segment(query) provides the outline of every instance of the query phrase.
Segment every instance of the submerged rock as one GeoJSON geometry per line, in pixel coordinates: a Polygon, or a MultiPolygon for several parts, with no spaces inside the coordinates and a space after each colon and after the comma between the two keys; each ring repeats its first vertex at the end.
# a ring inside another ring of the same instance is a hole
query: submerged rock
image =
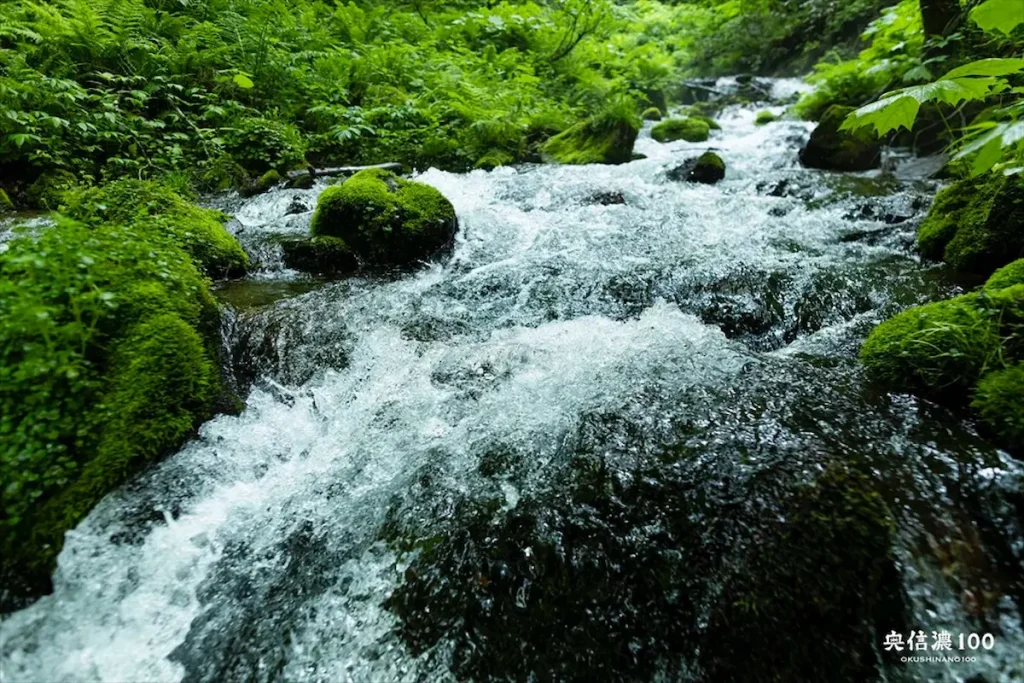
{"type": "Polygon", "coordinates": [[[756,116],[754,122],[759,127],[775,121],[779,118],[770,111],[765,110],[759,112],[756,116]]]}
{"type": "MultiPolygon", "coordinates": [[[[311,224],[312,236],[339,238],[366,267],[408,266],[427,259],[451,246],[457,229],[457,220],[453,206],[438,190],[426,184],[404,179],[387,170],[369,169],[359,172],[340,185],[330,187],[321,194],[311,224]]],[[[337,243],[331,243],[332,253],[338,254],[337,243]]]]}
{"type": "Polygon", "coordinates": [[[999,267],[1024,256],[1024,180],[1016,176],[990,175],[960,180],[938,193],[927,217],[918,229],[918,247],[926,258],[944,260],[959,271],[987,274],[999,267]]]}
{"type": "Polygon", "coordinates": [[[607,205],[621,205],[627,203],[623,193],[618,191],[607,191],[605,192],[599,192],[592,195],[586,199],[585,203],[590,204],[607,205]]]}
{"type": "Polygon", "coordinates": [[[683,164],[667,172],[667,179],[674,181],[682,181],[709,184],[714,184],[721,180],[725,177],[726,166],[723,160],[715,152],[707,151],[699,157],[688,160],[683,164]]]}
{"type": "Polygon", "coordinates": [[[853,108],[834,105],[825,112],[806,145],[799,152],[800,162],[806,167],[843,171],[862,171],[880,167],[881,159],[881,142],[867,128],[854,131],[841,131],[840,127],[853,108]]]}
{"type": "Polygon", "coordinates": [[[663,143],[684,140],[688,142],[699,142],[706,141],[709,136],[710,127],[705,120],[692,117],[681,119],[670,119],[657,124],[651,131],[652,138],[663,143]]]}

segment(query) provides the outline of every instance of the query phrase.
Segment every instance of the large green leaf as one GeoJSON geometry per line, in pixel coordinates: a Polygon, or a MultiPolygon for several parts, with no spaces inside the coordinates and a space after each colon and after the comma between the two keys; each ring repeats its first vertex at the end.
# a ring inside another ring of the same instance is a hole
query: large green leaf
{"type": "Polygon", "coordinates": [[[903,127],[909,130],[913,125],[920,107],[920,102],[914,97],[902,94],[896,93],[875,102],[864,106],[851,113],[841,126],[841,130],[849,130],[869,126],[873,127],[878,135],[882,135],[890,131],[903,127]]]}
{"type": "MultiPolygon", "coordinates": [[[[942,79],[951,79],[968,76],[1001,76],[1010,74],[1024,69],[1024,59],[1014,58],[995,59],[995,58],[974,61],[952,70],[943,76],[942,79]]],[[[1022,6],[1024,6],[1024,0],[1022,0],[1022,6]]]]}
{"type": "Polygon", "coordinates": [[[1020,24],[1024,22],[1024,2],[1020,0],[988,0],[971,11],[970,18],[981,28],[986,31],[996,30],[1008,35],[1020,24]]]}

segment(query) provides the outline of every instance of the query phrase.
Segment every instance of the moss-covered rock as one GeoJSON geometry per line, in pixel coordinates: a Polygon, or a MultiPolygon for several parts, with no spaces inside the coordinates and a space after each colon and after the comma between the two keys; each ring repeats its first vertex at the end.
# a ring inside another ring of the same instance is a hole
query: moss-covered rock
{"type": "Polygon", "coordinates": [[[757,113],[754,122],[756,126],[762,126],[775,121],[779,118],[770,111],[765,110],[757,113]]]}
{"type": "Polygon", "coordinates": [[[973,406],[978,412],[983,422],[996,436],[1002,443],[1018,452],[1024,451],[1024,363],[989,373],[982,378],[978,384],[974,397],[973,406]]]}
{"type": "Polygon", "coordinates": [[[45,210],[57,210],[62,202],[65,193],[78,185],[76,177],[68,171],[58,169],[46,172],[39,176],[27,189],[25,199],[30,207],[45,210]]]}
{"type": "Polygon", "coordinates": [[[781,524],[760,534],[749,558],[725,584],[716,604],[711,607],[708,627],[701,642],[700,659],[706,680],[735,682],[875,680],[878,671],[874,653],[876,630],[897,628],[903,620],[901,593],[890,546],[894,527],[888,509],[867,478],[837,464],[831,464],[814,484],[803,487],[786,502],[781,524]],[[809,632],[816,634],[814,640],[804,637],[809,632]]]}
{"type": "Polygon", "coordinates": [[[317,236],[310,238],[289,238],[280,240],[285,265],[293,269],[317,275],[343,275],[355,272],[359,269],[359,261],[343,239],[329,236],[317,236]]]}
{"type": "Polygon", "coordinates": [[[669,180],[692,182],[707,184],[714,184],[721,180],[725,177],[726,166],[720,156],[713,152],[709,151],[696,158],[690,159],[680,166],[668,172],[667,176],[669,180]]]}
{"type": "Polygon", "coordinates": [[[1018,259],[994,272],[985,283],[984,290],[991,291],[1024,284],[1024,259],[1018,259]]]}
{"type": "Polygon", "coordinates": [[[801,163],[806,167],[844,171],[861,171],[879,167],[881,158],[881,143],[868,128],[864,128],[854,131],[841,131],[840,127],[853,108],[833,105],[823,115],[819,124],[812,133],[806,146],[802,148],[799,155],[801,163]]]}
{"type": "Polygon", "coordinates": [[[380,169],[369,169],[357,173],[340,185],[330,187],[321,194],[312,220],[311,231],[314,236],[328,236],[340,238],[365,265],[370,267],[393,266],[407,266],[430,257],[451,245],[457,229],[457,220],[453,206],[439,191],[429,185],[400,178],[392,172],[380,169]]]}
{"type": "Polygon", "coordinates": [[[663,117],[661,111],[656,107],[650,107],[642,112],[641,117],[644,121],[661,121],[663,117]]]}
{"type": "Polygon", "coordinates": [[[166,186],[153,181],[125,179],[100,187],[82,188],[65,194],[62,210],[69,216],[93,226],[107,223],[133,226],[154,234],[166,234],[188,252],[205,273],[213,277],[232,277],[244,274],[249,264],[248,258],[236,238],[226,231],[224,224],[227,217],[219,211],[202,208],[188,201],[166,186]]]}
{"type": "Polygon", "coordinates": [[[651,131],[652,138],[659,142],[670,142],[678,140],[684,140],[690,142],[699,142],[706,141],[709,136],[710,127],[706,121],[695,117],[690,117],[681,119],[670,119],[657,124],[651,131]]]}
{"type": "Polygon", "coordinates": [[[998,325],[988,311],[978,306],[978,295],[971,294],[912,308],[880,324],[865,341],[859,355],[873,378],[891,387],[930,394],[965,395],[987,369],[991,367],[1000,353],[1000,337],[998,325]]]}
{"type": "Polygon", "coordinates": [[[276,170],[272,169],[263,174],[250,185],[244,188],[242,192],[242,196],[253,196],[267,192],[282,182],[282,175],[276,170]]]}
{"type": "Polygon", "coordinates": [[[918,230],[918,245],[923,255],[929,258],[941,258],[960,271],[985,274],[1024,256],[1024,179],[993,174],[985,177],[958,181],[938,194],[928,216],[918,230]]]}
{"type": "Polygon", "coordinates": [[[632,158],[634,144],[640,128],[640,122],[634,111],[630,114],[613,111],[598,115],[573,126],[549,139],[541,148],[542,154],[559,163],[566,164],[620,164],[629,162],[632,158]]]}
{"type": "Polygon", "coordinates": [[[315,184],[315,177],[312,171],[301,173],[287,180],[285,186],[290,189],[311,189],[315,184]]]}
{"type": "Polygon", "coordinates": [[[0,404],[0,477],[5,485],[0,518],[0,572],[13,593],[45,591],[66,531],[76,525],[102,497],[149,461],[176,448],[213,410],[222,392],[219,371],[219,313],[204,277],[174,236],[135,223],[86,225],[61,219],[51,229],[13,240],[0,258],[0,404]]]}

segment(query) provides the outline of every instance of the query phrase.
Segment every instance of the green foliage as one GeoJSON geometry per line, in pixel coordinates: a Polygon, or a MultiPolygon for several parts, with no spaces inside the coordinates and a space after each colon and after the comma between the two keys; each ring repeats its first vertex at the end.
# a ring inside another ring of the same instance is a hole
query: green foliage
{"type": "MultiPolygon", "coordinates": [[[[957,159],[972,157],[971,175],[979,175],[1001,165],[1011,173],[1019,172],[1024,154],[1024,121],[1020,121],[1024,109],[1023,90],[1015,86],[1017,76],[1024,72],[1024,58],[1012,57],[976,59],[949,70],[941,77],[931,80],[929,71],[925,68],[920,74],[929,82],[889,91],[877,101],[861,107],[852,113],[844,125],[844,129],[870,127],[879,136],[904,128],[910,130],[918,119],[922,104],[929,103],[957,107],[966,102],[988,103],[996,105],[964,129],[962,139],[957,144],[957,159]],[[999,164],[1009,156],[1007,163],[999,164]]],[[[1024,8],[1014,0],[987,0],[970,11],[969,16],[983,31],[999,31],[1009,36],[1024,20],[1024,8]]],[[[1019,52],[1020,46],[1010,41],[1011,49],[1019,52]]]]}
{"type": "Polygon", "coordinates": [[[62,212],[89,225],[116,224],[132,227],[140,233],[168,236],[178,246],[186,251],[206,274],[216,277],[243,275],[248,266],[248,259],[237,240],[225,230],[224,223],[227,217],[218,211],[202,208],[186,200],[165,185],[157,182],[125,179],[99,187],[82,188],[65,194],[62,212]]]}
{"type": "Polygon", "coordinates": [[[982,420],[1002,442],[1019,450],[1024,442],[1024,362],[1017,365],[987,374],[978,384],[974,397],[973,406],[978,412],[982,420]]]}
{"type": "Polygon", "coordinates": [[[259,117],[246,117],[222,132],[225,140],[224,149],[243,169],[253,175],[260,176],[273,170],[286,171],[301,165],[303,161],[304,143],[298,129],[292,125],[259,117]]]}
{"type": "Polygon", "coordinates": [[[700,142],[708,140],[710,128],[707,122],[701,119],[692,117],[681,119],[670,119],[657,124],[651,131],[652,138],[662,143],[683,140],[690,142],[700,142]]]}
{"type": "Polygon", "coordinates": [[[27,189],[26,198],[28,205],[33,208],[49,210],[56,210],[62,202],[65,193],[75,187],[77,183],[75,176],[69,172],[61,169],[55,169],[47,172],[38,177],[27,189]]]}
{"type": "Polygon", "coordinates": [[[635,101],[627,98],[622,98],[611,103],[596,115],[551,138],[542,148],[543,152],[559,163],[568,164],[614,164],[625,163],[631,160],[635,141],[641,124],[635,101]]]}
{"type": "Polygon", "coordinates": [[[81,520],[91,506],[144,461],[179,445],[184,435],[209,414],[219,385],[217,372],[218,314],[206,282],[185,252],[163,234],[132,225],[105,224],[92,227],[62,219],[53,228],[14,239],[0,256],[0,397],[0,478],[4,483],[0,524],[0,547],[6,564],[31,572],[48,574],[66,530],[81,520]]]}
{"type": "MultiPolygon", "coordinates": [[[[406,266],[428,257],[451,244],[456,230],[456,215],[451,204],[439,191],[425,184],[403,179],[386,170],[369,169],[357,173],[342,184],[330,187],[321,194],[311,222],[311,232],[316,237],[328,236],[338,238],[362,261],[369,266],[406,266]]],[[[327,244],[335,250],[345,251],[333,242],[327,244]]]]}

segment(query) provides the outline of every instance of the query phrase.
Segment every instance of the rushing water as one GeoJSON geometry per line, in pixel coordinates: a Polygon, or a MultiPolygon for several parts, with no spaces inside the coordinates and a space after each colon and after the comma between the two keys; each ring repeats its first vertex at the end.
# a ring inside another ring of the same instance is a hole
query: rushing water
{"type": "Polygon", "coordinates": [[[658,144],[642,133],[636,149],[648,157],[622,166],[503,168],[460,175],[430,170],[417,178],[442,190],[457,208],[461,227],[452,256],[399,279],[316,283],[284,269],[271,236],[305,231],[318,191],[280,191],[231,205],[235,230],[261,266],[247,285],[225,292],[225,299],[245,302],[224,326],[239,387],[253,387],[242,415],[217,417],[183,450],[106,498],[66,540],[51,595],[4,619],[2,681],[431,681],[458,678],[689,680],[701,677],[695,644],[714,624],[715,599],[763,540],[757,526],[783,518],[786,493],[841,459],[867,472],[895,519],[894,558],[909,616],[890,628],[994,634],[995,646],[970,663],[916,663],[883,669],[889,680],[1012,681],[1024,678],[1021,631],[1022,477],[1020,465],[979,439],[962,417],[910,397],[881,394],[863,382],[855,352],[872,324],[900,309],[953,291],[940,270],[923,266],[912,254],[913,234],[935,187],[912,177],[847,176],[799,169],[795,154],[811,127],[786,120],[755,128],[753,109],[728,109],[708,144],[658,144]],[[728,163],[727,179],[714,187],[673,183],[664,172],[711,145],[728,163]],[[551,587],[539,561],[571,563],[576,581],[551,587]],[[647,566],[679,578],[655,591],[641,575],[647,566]]]}

